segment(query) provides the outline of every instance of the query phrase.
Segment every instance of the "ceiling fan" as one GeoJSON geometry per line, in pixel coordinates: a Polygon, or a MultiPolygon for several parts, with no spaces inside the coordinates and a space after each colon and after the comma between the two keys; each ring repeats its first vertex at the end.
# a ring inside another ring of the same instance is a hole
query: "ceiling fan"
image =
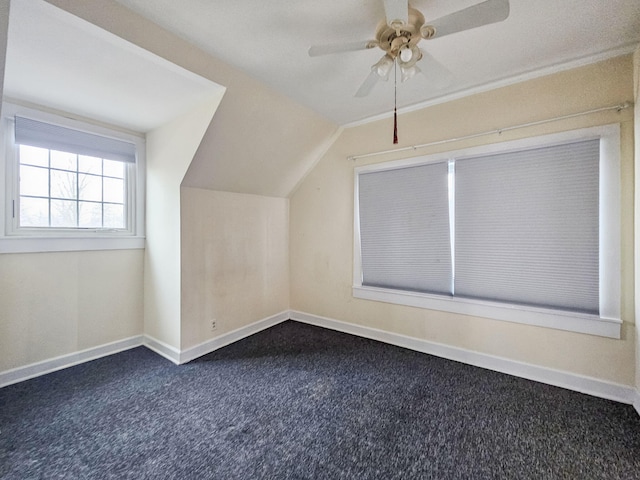
{"type": "Polygon", "coordinates": [[[308,52],[311,57],[344,52],[370,49],[378,47],[385,52],[382,58],[371,67],[371,72],[356,93],[357,98],[367,96],[379,80],[388,80],[390,71],[396,62],[401,72],[401,81],[406,81],[419,72],[434,74],[430,78],[444,80],[449,75],[448,70],[430,55],[417,46],[422,39],[429,40],[504,20],[509,16],[509,0],[488,0],[426,23],[422,13],[408,5],[408,0],[383,0],[386,19],[380,22],[373,40],[359,41],[337,44],[312,46],[308,52]]]}

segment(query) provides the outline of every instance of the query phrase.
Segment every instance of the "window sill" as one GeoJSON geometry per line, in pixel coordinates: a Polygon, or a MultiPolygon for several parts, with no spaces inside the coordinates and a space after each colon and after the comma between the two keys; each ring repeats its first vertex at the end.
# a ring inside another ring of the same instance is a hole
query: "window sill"
{"type": "Polygon", "coordinates": [[[475,300],[448,297],[387,289],[358,286],[353,286],[353,296],[357,298],[415,307],[512,322],[619,339],[622,321],[618,319],[598,317],[600,316],[531,307],[475,300]]]}
{"type": "Polygon", "coordinates": [[[108,237],[104,236],[98,237],[17,237],[0,237],[0,254],[13,253],[33,253],[56,252],[79,251],[118,250],[141,249],[145,248],[145,238],[129,236],[125,237],[108,237]]]}

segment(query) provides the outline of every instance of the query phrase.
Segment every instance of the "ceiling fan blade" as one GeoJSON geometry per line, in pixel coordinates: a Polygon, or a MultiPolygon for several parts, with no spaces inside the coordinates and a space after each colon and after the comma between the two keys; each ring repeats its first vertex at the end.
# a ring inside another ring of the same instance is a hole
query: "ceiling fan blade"
{"type": "Polygon", "coordinates": [[[435,33],[431,36],[423,35],[426,38],[437,38],[462,31],[505,20],[509,15],[509,0],[488,0],[478,4],[440,18],[432,22],[428,22],[423,28],[423,32],[429,25],[435,29],[435,33]]]}
{"type": "Polygon", "coordinates": [[[379,80],[380,78],[374,67],[372,69],[369,75],[362,84],[356,93],[354,97],[364,97],[368,95],[379,80]]]}
{"type": "Polygon", "coordinates": [[[418,71],[424,75],[431,85],[437,89],[442,89],[452,84],[454,77],[452,73],[441,63],[428,53],[421,49],[422,57],[417,63],[418,71]]]}
{"type": "Polygon", "coordinates": [[[408,24],[408,0],[384,0],[384,6],[387,23],[390,26],[395,28],[396,26],[400,27],[408,24]]]}
{"type": "Polygon", "coordinates": [[[345,52],[363,50],[378,47],[378,42],[374,40],[368,40],[366,41],[360,41],[337,44],[322,45],[309,47],[308,55],[312,57],[345,52]]]}

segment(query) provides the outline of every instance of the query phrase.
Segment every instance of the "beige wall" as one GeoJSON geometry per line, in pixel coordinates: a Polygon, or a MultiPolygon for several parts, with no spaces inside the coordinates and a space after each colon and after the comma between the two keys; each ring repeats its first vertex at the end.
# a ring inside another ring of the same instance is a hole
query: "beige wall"
{"type": "Polygon", "coordinates": [[[143,250],[121,250],[113,251],[73,252],[26,254],[0,254],[0,372],[44,360],[142,334],[143,330],[143,250]]]}
{"type": "MultiPolygon", "coordinates": [[[[0,255],[0,372],[143,334],[143,250],[120,250],[116,251],[98,251],[0,255]]],[[[3,0],[0,4],[0,39],[0,72],[4,71],[9,1],[3,0]]]]}
{"type": "MultiPolygon", "coordinates": [[[[191,317],[181,328],[181,251],[180,186],[187,171],[191,168],[186,184],[223,190],[286,197],[304,173],[305,166],[315,161],[314,154],[337,128],[324,118],[265,87],[245,74],[223,63],[111,0],[49,0],[55,5],[162,57],[228,88],[223,108],[210,125],[211,109],[202,116],[197,112],[149,134],[147,146],[147,251],[137,253],[144,257],[144,289],[141,280],[132,273],[131,281],[138,278],[137,297],[144,300],[144,309],[136,307],[128,317],[137,333],[142,333],[140,326],[144,315],[144,332],[176,349],[209,338],[210,332],[201,332],[191,317]],[[187,337],[181,342],[182,329],[187,337]]],[[[288,268],[281,258],[284,243],[269,245],[266,258],[250,255],[225,258],[225,274],[230,277],[213,285],[207,283],[211,273],[196,268],[201,259],[186,258],[184,268],[190,274],[189,283],[218,289],[226,295],[226,303],[214,295],[221,322],[216,335],[240,325],[287,308],[288,300],[288,268]],[[259,285],[241,280],[257,274],[253,260],[261,260],[260,270],[265,276],[267,267],[276,266],[268,287],[258,291],[254,302],[239,301],[259,285]]],[[[7,351],[8,365],[18,366],[73,350],[77,336],[64,327],[47,348],[41,348],[37,358],[21,353],[22,343],[7,351]]],[[[249,217],[253,225],[233,223],[236,238],[255,234],[253,227],[275,219],[269,201],[265,200],[249,217]]],[[[97,289],[112,278],[80,277],[70,271],[64,284],[86,283],[83,293],[93,285],[97,289]]],[[[9,331],[18,329],[23,311],[14,312],[8,303],[3,318],[9,331]]],[[[196,306],[210,299],[194,299],[189,295],[188,311],[194,310],[199,322],[202,316],[196,306]]],[[[44,305],[58,301],[43,290],[34,295],[44,305]]],[[[275,225],[284,225],[277,233],[280,239],[287,238],[288,222],[279,217],[275,225]]],[[[31,262],[36,265],[48,256],[23,255],[25,265],[31,262]]],[[[216,219],[231,224],[236,220],[221,215],[216,219]]],[[[258,236],[256,242],[273,240],[275,228],[267,239],[258,236]]],[[[251,196],[239,196],[239,204],[244,205],[251,196]]],[[[49,309],[43,308],[39,322],[46,323],[45,312],[49,309]]],[[[60,322],[73,323],[72,317],[63,317],[60,322]]],[[[86,301],[100,303],[94,296],[88,296],[86,301]]],[[[9,2],[4,0],[1,7],[6,9],[9,2]]],[[[119,298],[114,296],[111,301],[118,304],[119,298]]],[[[185,235],[190,239],[191,232],[187,228],[185,235]]],[[[41,270],[48,272],[45,261],[41,270]]],[[[44,274],[47,279],[54,271],[44,274]]],[[[35,334],[33,342],[41,338],[35,334]]],[[[143,275],[142,267],[136,274],[143,275]]]]}
{"type": "MultiPolygon", "coordinates": [[[[282,203],[336,132],[337,126],[310,110],[273,91],[242,72],[214,58],[112,0],[46,0],[51,3],[178,65],[227,88],[213,119],[193,154],[174,156],[173,143],[190,142],[191,134],[165,128],[148,136],[147,249],[145,268],[145,333],[175,348],[190,346],[210,338],[210,311],[221,317],[215,335],[286,309],[288,304],[287,276],[280,273],[289,269],[281,259],[283,243],[272,245],[257,258],[253,249],[261,247],[260,242],[273,240],[272,236],[288,238],[288,222],[278,231],[274,226],[268,237],[254,237],[256,225],[264,225],[274,219],[271,202],[264,199],[243,223],[219,210],[215,223],[225,223],[233,232],[233,242],[246,241],[249,250],[207,264],[213,271],[201,268],[202,258],[186,254],[181,260],[180,233],[187,239],[195,237],[190,226],[180,226],[178,185],[237,193],[242,195],[212,202],[214,206],[227,205],[232,209],[252,201],[250,196],[279,197],[282,203]],[[259,276],[267,276],[274,285],[259,285],[259,276]],[[181,288],[181,274],[189,274],[187,284],[181,288]],[[202,294],[213,298],[193,296],[192,289],[202,294]],[[267,266],[276,268],[275,272],[267,274],[267,266]],[[224,278],[219,277],[220,267],[224,267],[224,278]],[[218,275],[212,283],[212,275],[218,275]]],[[[183,217],[205,213],[196,204],[194,212],[183,209],[183,217]]],[[[216,247],[227,253],[230,246],[216,241],[216,247]]],[[[195,244],[193,249],[200,252],[203,245],[195,244]]],[[[206,255],[212,255],[211,249],[205,249],[206,255]]]]}
{"type": "Polygon", "coordinates": [[[187,349],[210,339],[289,309],[288,225],[288,199],[207,190],[182,187],[182,349],[187,349]],[[217,329],[212,332],[210,326],[212,319],[216,319],[217,329]]]}
{"type": "MultiPolygon", "coordinates": [[[[540,126],[419,150],[418,155],[602,124],[621,122],[622,152],[622,315],[624,322],[621,341],[588,335],[357,299],[351,295],[353,260],[353,204],[354,166],[417,155],[405,152],[355,161],[346,160],[349,155],[392,149],[392,119],[347,129],[290,198],[290,217],[291,309],[488,354],[628,385],[634,384],[634,353],[635,347],[633,269],[633,111],[629,109],[619,112],[605,112],[540,126]]],[[[399,121],[400,147],[457,137],[621,103],[633,99],[631,57],[627,56],[472,96],[400,116],[399,121]]]]}
{"type": "Polygon", "coordinates": [[[181,253],[180,234],[181,230],[180,185],[222,96],[222,90],[220,95],[197,107],[190,112],[147,134],[146,217],[146,236],[144,290],[144,329],[146,334],[175,348],[180,349],[181,295],[181,253]]]}

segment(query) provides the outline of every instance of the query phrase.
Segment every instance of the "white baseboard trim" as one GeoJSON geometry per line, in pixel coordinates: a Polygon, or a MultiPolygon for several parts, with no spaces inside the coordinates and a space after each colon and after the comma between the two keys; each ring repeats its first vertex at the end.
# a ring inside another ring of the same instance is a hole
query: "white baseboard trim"
{"type": "Polygon", "coordinates": [[[9,370],[0,373],[0,388],[82,363],[140,346],[146,347],[177,365],[185,363],[289,319],[289,310],[263,319],[182,351],[149,335],[140,335],[80,351],[9,370]]]}
{"type": "Polygon", "coordinates": [[[635,390],[634,392],[634,396],[633,405],[637,413],[640,415],[640,392],[639,390],[635,390]]]}
{"type": "Polygon", "coordinates": [[[177,365],[181,364],[180,363],[180,350],[149,335],[144,334],[143,339],[143,345],[149,349],[172,362],[177,365]]]}
{"type": "Polygon", "coordinates": [[[516,361],[433,342],[297,311],[284,311],[222,335],[218,337],[182,351],[148,335],[136,336],[9,370],[0,373],[0,388],[89,361],[143,345],[176,364],[180,365],[290,319],[296,321],[375,340],[456,361],[576,391],[583,393],[632,405],[640,416],[640,391],[628,386],[605,381],[590,377],[516,361]]]}
{"type": "Polygon", "coordinates": [[[35,363],[5,371],[0,373],[0,388],[6,386],[34,378],[49,373],[76,365],[143,345],[143,337],[140,335],[98,346],[35,363]]]}
{"type": "Polygon", "coordinates": [[[296,311],[290,311],[290,319],[297,321],[375,340],[448,359],[555,386],[627,404],[633,404],[640,414],[640,395],[636,390],[629,386],[605,381],[594,378],[517,361],[411,337],[319,316],[296,311]]]}
{"type": "Polygon", "coordinates": [[[179,364],[186,363],[235,342],[290,319],[290,311],[285,311],[237,329],[182,351],[179,355],[179,364]]]}

